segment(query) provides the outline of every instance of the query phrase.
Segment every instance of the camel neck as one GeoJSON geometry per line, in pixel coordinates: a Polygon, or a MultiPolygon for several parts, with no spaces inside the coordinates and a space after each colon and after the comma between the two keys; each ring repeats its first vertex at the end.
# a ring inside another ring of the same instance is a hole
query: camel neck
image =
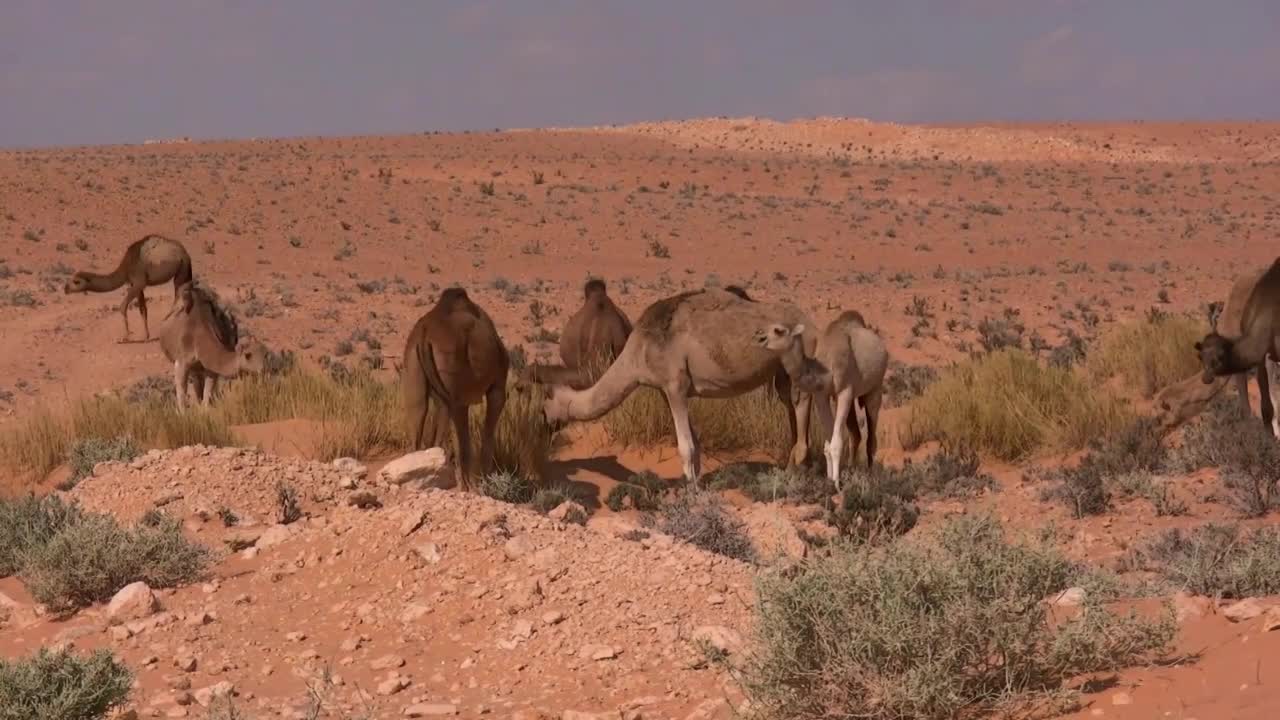
{"type": "Polygon", "coordinates": [[[114,271],[106,274],[101,274],[90,272],[83,272],[82,275],[86,281],[86,286],[89,291],[96,292],[107,292],[115,290],[123,286],[127,282],[126,274],[122,268],[118,268],[114,271]]]}
{"type": "Polygon", "coordinates": [[[1258,366],[1272,347],[1274,342],[1274,331],[1269,317],[1261,318],[1252,323],[1248,333],[1231,342],[1228,357],[1228,374],[1238,373],[1258,366]]]}
{"type": "Polygon", "coordinates": [[[803,351],[802,338],[795,338],[788,349],[780,354],[780,359],[784,369],[794,381],[798,381],[804,373],[806,364],[806,358],[803,351]]]}

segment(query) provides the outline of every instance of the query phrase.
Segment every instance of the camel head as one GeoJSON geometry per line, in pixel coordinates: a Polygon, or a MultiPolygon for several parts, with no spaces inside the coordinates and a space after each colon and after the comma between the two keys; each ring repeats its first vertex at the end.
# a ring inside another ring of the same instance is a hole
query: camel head
{"type": "Polygon", "coordinates": [[[605,280],[597,278],[592,278],[587,281],[584,286],[584,298],[589,299],[595,294],[603,295],[607,293],[605,280]]]}
{"type": "Polygon", "coordinates": [[[552,386],[547,398],[543,401],[543,412],[546,422],[553,428],[559,428],[568,422],[571,399],[569,388],[560,386],[552,386]]]}
{"type": "Polygon", "coordinates": [[[64,286],[64,294],[81,293],[87,291],[89,286],[89,279],[86,273],[81,271],[73,274],[67,281],[64,286]]]}
{"type": "Polygon", "coordinates": [[[775,323],[764,329],[756,331],[754,338],[757,345],[774,352],[780,352],[790,349],[794,342],[801,341],[805,328],[803,324],[790,325],[779,323],[775,323]]]}
{"type": "Polygon", "coordinates": [[[1194,345],[1202,365],[1202,382],[1207,385],[1213,383],[1216,378],[1229,373],[1228,369],[1231,346],[1231,342],[1226,338],[1215,331],[1211,332],[1194,345]]]}
{"type": "Polygon", "coordinates": [[[257,374],[264,372],[268,351],[264,344],[258,341],[243,338],[237,343],[236,353],[239,372],[247,372],[257,374]]]}

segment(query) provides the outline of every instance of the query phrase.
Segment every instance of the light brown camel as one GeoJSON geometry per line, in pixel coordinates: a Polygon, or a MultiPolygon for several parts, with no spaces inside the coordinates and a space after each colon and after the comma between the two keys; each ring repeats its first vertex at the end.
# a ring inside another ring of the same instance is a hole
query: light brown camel
{"type": "Polygon", "coordinates": [[[219,379],[236,377],[242,372],[260,373],[264,369],[267,350],[261,342],[241,338],[235,320],[220,305],[210,291],[185,283],[180,291],[179,308],[166,322],[159,337],[161,348],[168,360],[173,363],[176,400],[179,410],[185,410],[189,381],[194,380],[205,406],[209,405],[219,379]]]}
{"type": "Polygon", "coordinates": [[[622,350],[633,326],[626,314],[612,300],[607,293],[605,281],[593,278],[584,285],[584,304],[567,320],[560,337],[560,353],[563,365],[530,364],[522,374],[522,380],[540,384],[565,385],[577,389],[588,388],[622,350]]]}
{"type": "MultiPolygon", "coordinates": [[[[751,343],[754,329],[769,321],[808,323],[808,317],[795,305],[754,302],[726,289],[708,289],[686,292],[654,302],[643,311],[619,356],[595,384],[583,391],[555,385],[543,408],[549,422],[596,419],[613,409],[640,385],[657,388],[665,394],[672,416],[684,477],[697,486],[701,475],[700,446],[689,422],[688,401],[691,397],[724,398],[742,395],[775,378],[782,366],[777,355],[751,343]]],[[[795,403],[790,392],[783,397],[799,431],[793,434],[791,463],[802,462],[807,454],[807,433],[810,397],[802,392],[795,403]]],[[[816,340],[806,335],[806,346],[811,350],[816,340]]]]}
{"type": "Polygon", "coordinates": [[[852,437],[851,447],[855,450],[862,440],[853,407],[855,398],[863,409],[867,427],[866,451],[868,468],[873,468],[877,445],[876,430],[889,354],[880,336],[867,327],[861,314],[855,311],[846,311],[832,321],[818,338],[813,357],[806,356],[802,343],[805,326],[801,324],[773,323],[756,332],[756,344],[778,354],[788,374],[800,390],[813,395],[827,440],[823,446],[828,476],[840,490],[840,466],[846,429],[852,437]]]}
{"type": "MultiPolygon", "coordinates": [[[[1158,424],[1162,432],[1166,432],[1201,413],[1228,382],[1228,377],[1218,376],[1209,384],[1204,383],[1201,371],[1163,388],[1155,398],[1158,424]]],[[[1243,334],[1242,325],[1244,309],[1254,288],[1267,270],[1265,266],[1246,273],[1238,277],[1231,287],[1225,305],[1214,305],[1210,312],[1210,323],[1213,328],[1234,336],[1243,334]]],[[[1276,418],[1274,408],[1280,401],[1280,375],[1280,368],[1272,354],[1268,353],[1264,360],[1255,368],[1260,397],[1260,414],[1264,423],[1274,435],[1280,436],[1280,421],[1276,418]]],[[[1239,400],[1246,414],[1253,414],[1248,393],[1248,370],[1229,377],[1235,383],[1239,400]]]]}
{"type": "Polygon", "coordinates": [[[174,287],[174,304],[178,302],[179,287],[192,280],[192,262],[187,250],[179,241],[155,234],[149,234],[129,245],[116,269],[106,275],[85,271],[76,272],[64,285],[64,293],[109,292],[128,284],[124,300],[120,307],[125,329],[124,335],[120,342],[128,342],[130,337],[128,318],[128,307],[135,299],[144,325],[144,342],[150,340],[147,309],[144,291],[146,287],[160,285],[172,279],[174,287]]]}
{"type": "Polygon", "coordinates": [[[458,486],[464,491],[470,490],[471,446],[468,411],[471,405],[485,401],[485,414],[481,444],[481,472],[488,472],[494,463],[494,438],[498,421],[506,400],[506,385],[509,368],[509,355],[489,315],[471,300],[463,289],[455,287],[443,291],[436,305],[416,322],[408,336],[403,357],[402,389],[413,450],[439,446],[447,415],[455,429],[458,486]],[[425,438],[431,399],[437,403],[432,424],[433,438],[425,438]]]}

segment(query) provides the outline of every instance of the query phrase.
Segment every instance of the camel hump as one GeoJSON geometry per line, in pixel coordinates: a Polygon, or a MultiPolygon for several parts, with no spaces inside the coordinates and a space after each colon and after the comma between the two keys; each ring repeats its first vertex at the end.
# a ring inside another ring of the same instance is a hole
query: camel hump
{"type": "Polygon", "coordinates": [[[729,285],[724,287],[724,291],[734,294],[742,299],[750,302],[754,302],[754,299],[749,296],[745,289],[737,285],[729,285]]]}
{"type": "Polygon", "coordinates": [[[836,319],[833,324],[855,327],[866,327],[865,318],[857,310],[848,310],[841,313],[836,319]]]}

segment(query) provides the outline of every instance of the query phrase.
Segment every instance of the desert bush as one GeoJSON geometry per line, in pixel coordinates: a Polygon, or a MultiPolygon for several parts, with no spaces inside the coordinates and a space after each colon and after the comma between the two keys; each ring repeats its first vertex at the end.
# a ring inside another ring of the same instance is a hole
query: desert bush
{"type": "Polygon", "coordinates": [[[11,660],[0,658],[0,720],[98,720],[126,702],[130,693],[133,677],[129,669],[117,661],[109,650],[99,649],[86,656],[75,655],[66,650],[52,652],[46,648],[40,648],[32,655],[11,660]]]}
{"type": "Polygon", "coordinates": [[[690,489],[679,492],[671,499],[664,502],[657,511],[644,514],[641,519],[642,525],[698,547],[704,550],[747,562],[753,561],[757,555],[743,523],[734,517],[715,493],[690,489]]]}
{"type": "Polygon", "coordinates": [[[920,395],[926,388],[938,379],[938,373],[936,369],[930,366],[922,365],[911,365],[892,362],[891,370],[885,379],[884,386],[884,394],[886,405],[890,407],[896,407],[904,405],[920,395]]]}
{"type": "Polygon", "coordinates": [[[725,465],[708,475],[707,480],[708,487],[719,490],[728,489],[738,489],[754,501],[761,502],[783,501],[801,504],[826,504],[834,493],[834,486],[823,473],[814,468],[797,467],[783,468],[772,466],[761,467],[755,463],[735,463],[725,465]]]}
{"type": "Polygon", "coordinates": [[[879,543],[893,539],[911,530],[918,520],[919,510],[915,502],[917,497],[913,482],[903,473],[878,468],[869,472],[861,469],[846,471],[842,485],[842,493],[839,505],[828,511],[828,522],[837,529],[841,536],[861,542],[879,543]]]}
{"type": "Polygon", "coordinates": [[[1139,569],[1158,573],[1175,588],[1199,595],[1239,598],[1280,594],[1280,532],[1275,528],[1267,527],[1248,532],[1235,525],[1214,524],[1210,523],[1190,530],[1172,529],[1165,531],[1143,547],[1131,551],[1122,564],[1122,569],[1139,569]]]}
{"type": "MultiPolygon", "coordinates": [[[[539,486],[542,482],[545,464],[554,447],[554,435],[542,411],[540,394],[528,389],[517,388],[513,379],[508,383],[507,399],[496,429],[494,444],[496,466],[500,469],[517,475],[533,486],[539,486]]],[[[479,443],[483,424],[483,407],[473,406],[471,410],[471,434],[474,442],[479,443]]]]}
{"type": "Polygon", "coordinates": [[[291,485],[277,480],[276,487],[277,517],[281,524],[290,524],[302,518],[303,514],[296,489],[291,485]]]}
{"type": "Polygon", "coordinates": [[[66,524],[43,544],[28,548],[19,557],[19,576],[35,599],[56,613],[63,613],[97,602],[106,602],[119,590],[130,583],[142,581],[154,588],[171,588],[194,581],[203,575],[211,559],[208,549],[186,539],[176,521],[163,515],[151,524],[140,523],[131,528],[122,528],[111,516],[103,514],[85,514],[77,520],[66,524]]]}
{"type": "Polygon", "coordinates": [[[975,358],[946,370],[912,405],[911,418],[900,439],[908,450],[932,440],[985,452],[1004,460],[1020,460],[1041,449],[1071,449],[1084,447],[1089,440],[1112,433],[1128,425],[1129,413],[1109,394],[1097,392],[1071,370],[1041,365],[1034,357],[1020,350],[1005,349],[975,358]]]}
{"type": "MultiPolygon", "coordinates": [[[[1049,478],[1053,483],[1042,495],[1043,499],[1062,501],[1077,518],[1105,513],[1111,507],[1112,489],[1118,481],[1133,480],[1138,474],[1147,473],[1160,469],[1166,461],[1167,454],[1157,425],[1153,419],[1144,417],[1135,420],[1114,435],[1104,439],[1095,439],[1090,442],[1090,452],[1082,458],[1078,465],[1049,473],[1049,478]]],[[[1162,497],[1154,494],[1157,489],[1149,483],[1140,490],[1157,502],[1162,497]]],[[[1171,509],[1176,500],[1164,494],[1165,509],[1171,509]]]]}
{"type": "Polygon", "coordinates": [[[1184,429],[1182,445],[1171,454],[1170,466],[1178,471],[1187,472],[1206,467],[1220,467],[1222,480],[1230,493],[1230,500],[1247,517],[1260,517],[1280,507],[1280,445],[1258,419],[1246,414],[1234,399],[1219,395],[1201,416],[1200,421],[1184,429]]]}
{"type": "Polygon", "coordinates": [[[1136,386],[1144,397],[1150,397],[1161,388],[1196,372],[1201,368],[1193,346],[1206,330],[1191,317],[1159,314],[1142,321],[1115,326],[1096,341],[1084,366],[1097,383],[1115,377],[1123,378],[1128,386],[1136,386]]]}
{"type": "Polygon", "coordinates": [[[646,471],[631,475],[626,481],[620,482],[612,488],[606,497],[605,505],[617,513],[628,506],[641,511],[652,511],[661,507],[663,496],[667,488],[665,483],[652,471],[646,471]]]}
{"type": "Polygon", "coordinates": [[[105,439],[93,437],[74,440],[69,449],[67,461],[72,474],[58,489],[69,490],[92,473],[95,465],[101,462],[116,461],[128,462],[141,454],[141,449],[129,436],[122,436],[109,439],[105,439]]]}
{"type": "Polygon", "coordinates": [[[839,544],[828,554],[806,562],[794,577],[776,573],[758,579],[757,652],[736,670],[757,717],[785,719],[843,717],[895,720],[904,718],[939,719],[979,715],[995,706],[1034,694],[1058,693],[1064,681],[1082,673],[1113,670],[1165,651],[1176,630],[1171,612],[1157,622],[1116,615],[1089,599],[1076,616],[1051,628],[1045,597],[1065,589],[1075,568],[1050,545],[1010,543],[997,521],[986,516],[949,520],[935,535],[915,541],[902,539],[874,551],[839,544]]]}
{"type": "Polygon", "coordinates": [[[500,501],[515,504],[522,504],[532,501],[535,495],[534,489],[527,479],[510,471],[500,470],[488,474],[481,478],[479,484],[479,490],[481,494],[500,501]]]}
{"type": "Polygon", "coordinates": [[[62,529],[81,520],[84,514],[77,504],[64,502],[61,498],[55,495],[40,497],[30,495],[16,499],[0,499],[0,577],[13,575],[20,570],[22,558],[29,552],[44,545],[62,529]]]}
{"type": "Polygon", "coordinates": [[[906,461],[901,469],[894,471],[910,484],[915,493],[950,498],[968,497],[996,487],[995,479],[981,471],[980,459],[976,452],[966,448],[945,445],[940,451],[933,454],[921,462],[906,461]]]}
{"type": "MultiPolygon", "coordinates": [[[[689,411],[691,425],[695,428],[704,451],[743,451],[762,450],[774,456],[789,452],[787,410],[770,384],[737,397],[724,399],[691,398],[689,411]]],[[[612,440],[625,446],[648,447],[676,442],[670,410],[663,393],[653,388],[640,387],[618,406],[603,417],[601,421],[612,440]]],[[[822,448],[822,438],[818,422],[809,422],[810,447],[822,448]]]]}
{"type": "Polygon", "coordinates": [[[586,503],[582,493],[566,483],[562,483],[538,490],[533,496],[530,505],[537,511],[544,514],[567,502],[574,502],[585,507],[586,503]]]}

